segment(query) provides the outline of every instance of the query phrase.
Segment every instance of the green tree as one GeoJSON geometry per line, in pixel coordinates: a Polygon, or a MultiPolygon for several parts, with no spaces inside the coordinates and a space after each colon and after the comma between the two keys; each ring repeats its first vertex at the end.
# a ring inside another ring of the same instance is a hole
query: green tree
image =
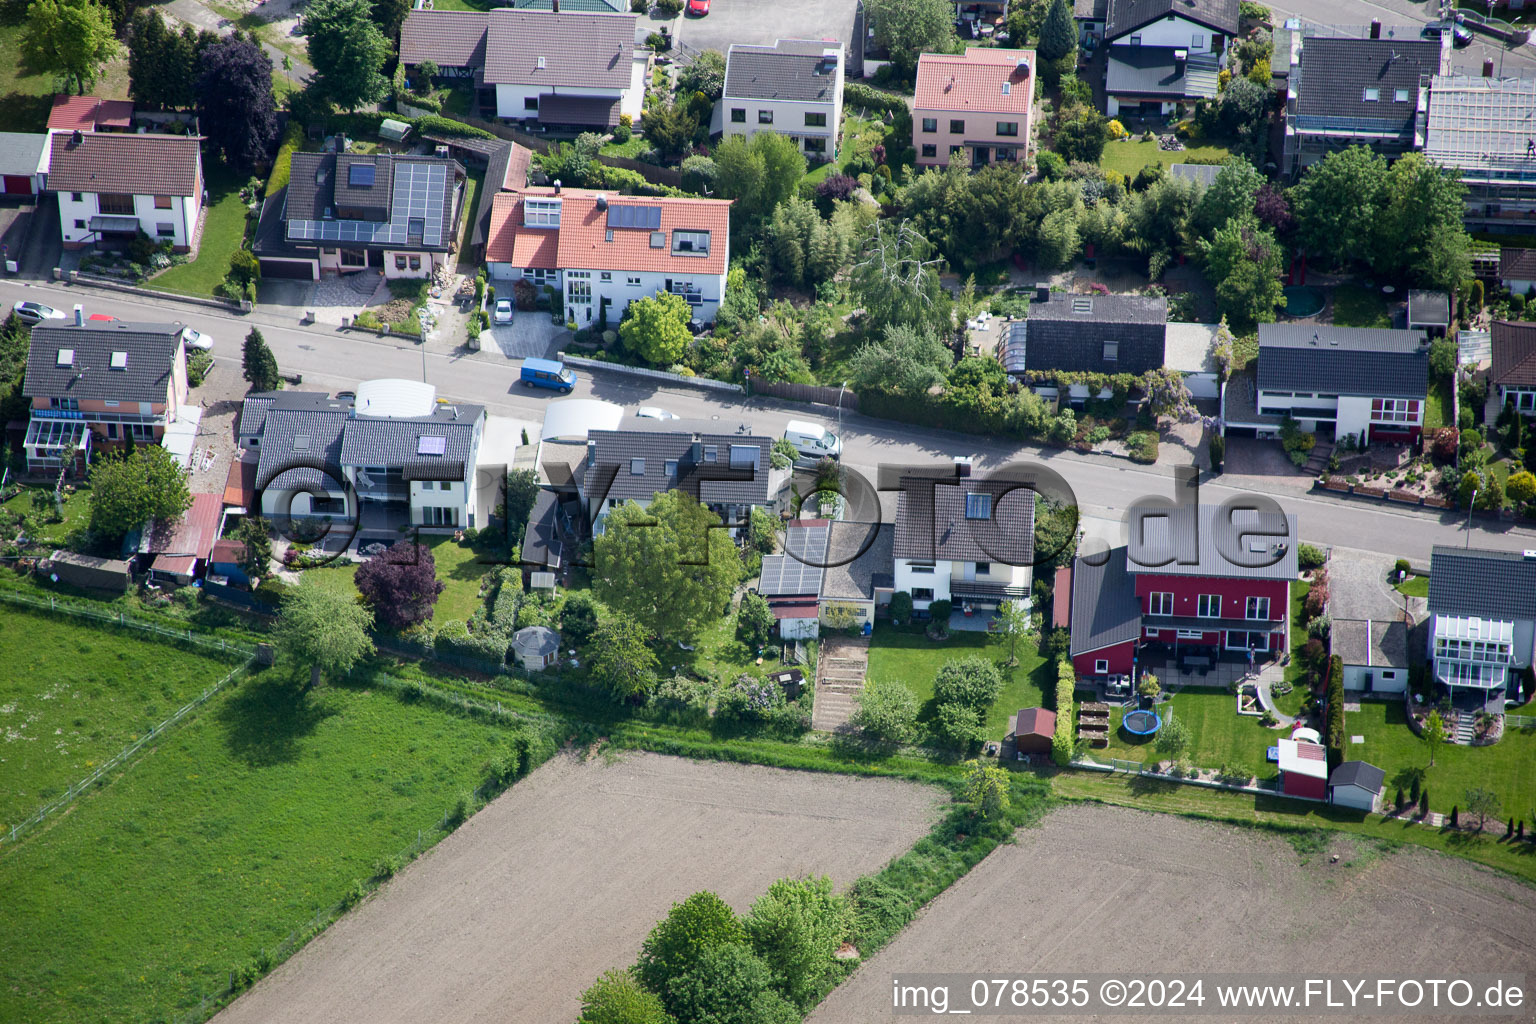
{"type": "Polygon", "coordinates": [[[269,523],[259,515],[244,517],[230,536],[245,547],[240,565],[251,578],[253,583],[268,574],[272,557],[272,547],[269,523]]]}
{"type": "Polygon", "coordinates": [[[702,93],[712,102],[718,100],[723,92],[726,70],[726,58],[719,50],[707,49],[698,54],[696,58],[678,73],[677,90],[679,95],[690,96],[696,93],[702,93]]]}
{"type": "MultiPolygon", "coordinates": [[[[370,9],[370,17],[379,28],[387,40],[392,41],[397,39],[406,16],[410,8],[410,0],[371,0],[370,9]]],[[[422,62],[423,69],[430,62],[422,62]]],[[[428,77],[423,70],[424,77],[428,77]]]]}
{"type": "Polygon", "coordinates": [[[141,105],[160,105],[165,103],[166,87],[165,77],[168,53],[175,36],[167,27],[158,10],[138,11],[131,23],[127,41],[128,55],[129,96],[141,105]]]}
{"type": "Polygon", "coordinates": [[[1465,798],[1466,813],[1476,819],[1478,832],[1483,831],[1489,818],[1498,818],[1501,813],[1501,803],[1497,793],[1483,788],[1466,789],[1465,798]]]}
{"type": "Polygon", "coordinates": [[[955,702],[937,704],[934,719],[934,731],[941,743],[958,751],[969,752],[982,741],[982,717],[974,708],[955,702]]]}
{"type": "Polygon", "coordinates": [[[767,965],[744,944],[735,943],[707,949],[689,970],[670,980],[663,1000],[678,1020],[707,1024],[798,1024],[801,1014],[773,988],[773,977],[767,965]]]}
{"type": "Polygon", "coordinates": [[[644,941],[635,970],[636,975],[649,991],[664,995],[670,982],[695,967],[706,952],[729,945],[745,945],[746,932],[732,909],[715,893],[703,891],[691,895],[681,902],[673,904],[668,916],[655,926],[644,941]]]}
{"type": "Polygon", "coordinates": [[[1034,249],[1036,260],[1044,269],[1060,269],[1070,265],[1076,258],[1081,248],[1081,238],[1078,228],[1080,208],[1075,206],[1051,211],[1041,221],[1037,232],[1034,249]]]}
{"type": "Polygon", "coordinates": [[[608,971],[582,994],[583,1007],[577,1024],[673,1024],[673,1019],[665,1010],[658,996],[642,987],[630,969],[608,971]]]}
{"type": "Polygon", "coordinates": [[[1409,153],[1392,163],[1385,174],[1381,192],[1381,210],[1374,222],[1374,244],[1369,253],[1371,266],[1380,273],[1406,277],[1420,284],[1449,291],[1470,275],[1470,258],[1466,255],[1469,239],[1463,227],[1466,188],[1452,172],[1427,161],[1421,153],[1409,153]]]}
{"type": "Polygon", "coordinates": [[[956,41],[953,25],[954,7],[943,0],[871,0],[865,6],[877,45],[889,49],[891,61],[904,76],[915,72],[919,54],[926,52],[947,53],[955,49],[956,41]]]}
{"type": "Polygon", "coordinates": [[[882,743],[894,745],[909,741],[913,736],[919,711],[917,699],[903,683],[894,679],[869,679],[855,698],[856,707],[850,722],[869,738],[882,743]]]}
{"type": "Polygon", "coordinates": [[[985,819],[999,816],[1007,810],[1010,804],[1009,785],[1009,772],[997,765],[972,759],[964,764],[965,775],[961,795],[964,801],[973,805],[978,815],[985,819]]]}
{"type": "Polygon", "coordinates": [[[754,592],[749,592],[743,595],[737,617],[736,630],[736,637],[754,649],[766,643],[771,633],[775,621],[772,611],[765,598],[754,592]]]}
{"type": "Polygon", "coordinates": [[[281,379],[275,358],[259,330],[253,327],[248,333],[245,339],[242,352],[243,378],[250,383],[252,391],[263,392],[276,390],[281,384],[281,379]]]}
{"type": "Polygon", "coordinates": [[[1257,323],[1274,322],[1276,309],[1285,302],[1280,277],[1283,267],[1282,253],[1272,231],[1264,228],[1251,216],[1230,220],[1208,241],[1200,242],[1207,278],[1215,283],[1218,311],[1241,330],[1257,323]]]}
{"type": "Polygon", "coordinates": [[[1506,494],[1510,500],[1519,504],[1523,504],[1536,498],[1536,475],[1527,470],[1521,470],[1510,475],[1506,485],[1506,494]]]}
{"type": "Polygon", "coordinates": [[[352,110],[376,102],[387,93],[390,84],[381,71],[390,54],[390,44],[373,19],[371,0],[312,0],[300,19],[301,32],[308,38],[309,59],[316,68],[316,84],[321,94],[343,110],[352,110]]]}
{"type": "Polygon", "coordinates": [[[915,327],[892,325],[886,327],[882,340],[868,342],[856,353],[849,366],[849,379],[856,392],[878,391],[909,397],[922,395],[935,385],[944,382],[953,359],[950,349],[933,336],[915,327]]]}
{"type": "Polygon", "coordinates": [[[940,283],[939,272],[943,261],[934,254],[933,247],[912,222],[880,221],[866,241],[849,274],[854,299],[863,307],[871,333],[882,332],[890,325],[903,325],[936,336],[947,335],[953,328],[951,299],[940,283]]]}
{"type": "Polygon", "coordinates": [[[1077,30],[1071,5],[1065,0],[1052,0],[1041,28],[1037,53],[1042,61],[1056,62],[1068,56],[1075,50],[1077,42],[1077,30]]]}
{"type": "Polygon", "coordinates": [[[1292,192],[1294,210],[1298,226],[1298,234],[1311,259],[1327,265],[1342,266],[1354,259],[1366,259],[1377,234],[1376,224],[1385,198],[1387,164],[1384,158],[1363,147],[1353,147],[1330,153],[1309,169],[1292,192]]]}
{"type": "Polygon", "coordinates": [[[948,660],[939,670],[935,677],[934,696],[938,704],[957,703],[974,710],[983,716],[996,699],[1002,688],[1002,680],[995,664],[976,655],[948,660]]]}
{"type": "Polygon", "coordinates": [[[847,899],[834,892],[831,878],[824,876],[776,880],[765,894],[756,901],[742,922],[751,948],[769,969],[775,988],[804,1013],[839,976],[835,954],[849,934],[853,916],[847,899]]]}
{"type": "Polygon", "coordinates": [[[728,136],[711,154],[716,166],[716,184],[719,197],[734,200],[732,214],[738,227],[762,222],[784,201],[794,194],[806,170],[805,157],[793,139],[775,132],[760,132],[748,138],[744,136],[728,136]]]}
{"type": "Polygon", "coordinates": [[[1108,120],[1094,108],[1085,105],[1078,105],[1065,110],[1058,116],[1053,135],[1053,149],[1070,162],[1098,163],[1109,137],[1108,120]]]}
{"type": "Polygon", "coordinates": [[[598,598],[610,608],[630,614],[652,633],[668,640],[688,641],[704,626],[719,619],[740,577],[740,560],[726,531],[719,528],[719,518],[681,488],[658,494],[646,508],[630,502],[613,509],[605,518],[605,528],[593,541],[593,583],[598,598]]]}
{"type": "Polygon", "coordinates": [[[632,301],[619,330],[620,337],[630,351],[654,365],[667,366],[680,361],[692,338],[688,326],[691,316],[691,309],[684,297],[668,292],[661,292],[632,301]]]}
{"type": "Polygon", "coordinates": [[[584,648],[593,636],[598,625],[598,617],[597,606],[589,594],[581,591],[568,593],[560,613],[560,631],[564,639],[578,648],[584,648]]]}
{"type": "Polygon", "coordinates": [[[991,640],[1006,649],[1008,656],[1007,664],[1012,667],[1018,664],[1018,645],[1029,638],[1032,628],[1032,618],[1027,606],[1022,601],[1006,600],[1000,604],[992,623],[991,640]]]}
{"type": "Polygon", "coordinates": [[[93,0],[33,0],[27,9],[20,42],[21,59],[33,70],[58,74],[64,79],[66,89],[73,88],[82,95],[97,79],[104,64],[118,54],[119,48],[110,11],[93,0]]]}
{"type": "Polygon", "coordinates": [[[325,587],[306,574],[297,585],[288,589],[283,596],[281,615],[275,629],[275,636],[283,652],[301,663],[308,663],[311,670],[309,688],[318,686],[323,671],[333,676],[347,673],[362,659],[372,653],[373,645],[368,632],[373,623],[372,610],[351,596],[325,587]]]}
{"type": "Polygon", "coordinates": [[[831,278],[846,265],[849,253],[849,239],[825,220],[811,201],[792,196],[777,206],[765,228],[764,239],[774,277],[778,283],[801,289],[811,289],[831,278]]]}
{"type": "Polygon", "coordinates": [[[1224,164],[1209,188],[1204,191],[1192,219],[1191,230],[1201,237],[1210,235],[1234,218],[1244,219],[1254,215],[1256,194],[1264,179],[1250,162],[1240,157],[1233,157],[1224,164]]]}
{"type": "Polygon", "coordinates": [[[663,157],[676,157],[691,145],[699,123],[682,103],[656,103],[650,104],[642,113],[641,127],[645,136],[663,157]]]}
{"type": "Polygon", "coordinates": [[[631,699],[647,693],[657,682],[658,659],[648,643],[649,634],[642,624],[623,612],[613,612],[599,624],[592,637],[592,671],[594,678],[621,699],[631,699]]]}
{"type": "Polygon", "coordinates": [[[130,452],[99,457],[91,464],[89,476],[92,491],[90,524],[92,532],[103,538],[119,538],[150,523],[164,524],[179,518],[192,505],[185,471],[164,447],[139,444],[130,452]]]}
{"type": "Polygon", "coordinates": [[[1166,720],[1158,731],[1156,748],[1159,753],[1173,756],[1177,756],[1187,748],[1191,739],[1191,734],[1187,725],[1179,718],[1170,712],[1166,720]]]}
{"type": "Polygon", "coordinates": [[[505,486],[504,508],[499,511],[507,524],[507,534],[514,544],[520,542],[541,489],[534,470],[512,469],[506,473],[505,486]]]}
{"type": "Polygon", "coordinates": [[[1447,740],[1447,730],[1443,719],[1439,712],[1431,710],[1426,717],[1421,735],[1429,753],[1429,767],[1433,767],[1435,763],[1435,755],[1437,748],[1447,740]]]}

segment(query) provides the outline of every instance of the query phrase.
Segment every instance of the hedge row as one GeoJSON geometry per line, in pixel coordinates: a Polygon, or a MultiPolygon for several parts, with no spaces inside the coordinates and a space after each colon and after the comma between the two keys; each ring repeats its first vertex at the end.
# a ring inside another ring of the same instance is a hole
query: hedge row
{"type": "Polygon", "coordinates": [[[291,157],[302,145],[304,134],[302,126],[294,120],[290,120],[284,134],[272,166],[264,194],[269,198],[288,185],[290,179],[291,157]]]}
{"type": "Polygon", "coordinates": [[[1055,691],[1056,721],[1052,744],[1052,758],[1057,765],[1065,766],[1071,762],[1074,751],[1074,694],[1076,681],[1075,670],[1070,660],[1064,657],[1058,664],[1058,678],[1055,691]]]}
{"type": "Polygon", "coordinates": [[[1331,768],[1342,760],[1345,736],[1345,715],[1344,708],[1345,696],[1343,680],[1343,664],[1341,656],[1335,655],[1329,661],[1328,677],[1325,690],[1327,708],[1325,738],[1331,768]]]}

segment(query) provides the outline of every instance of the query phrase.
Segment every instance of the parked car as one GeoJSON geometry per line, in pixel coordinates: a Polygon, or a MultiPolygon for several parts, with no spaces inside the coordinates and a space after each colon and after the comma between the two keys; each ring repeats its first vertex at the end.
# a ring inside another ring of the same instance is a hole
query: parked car
{"type": "Polygon", "coordinates": [[[214,343],[211,337],[192,328],[188,327],[183,330],[182,335],[185,344],[189,347],[205,351],[211,351],[214,343]]]}
{"type": "Polygon", "coordinates": [[[1471,29],[1461,22],[1461,18],[1451,21],[1439,21],[1427,23],[1421,30],[1421,37],[1427,39],[1440,39],[1447,30],[1451,31],[1453,46],[1457,48],[1463,48],[1471,43],[1473,36],[1471,29]]]}
{"type": "Polygon", "coordinates": [[[635,415],[640,418],[646,418],[661,421],[667,421],[679,419],[678,414],[656,407],[647,406],[638,408],[635,415]]]}
{"type": "Polygon", "coordinates": [[[512,323],[514,309],[512,301],[507,298],[498,298],[496,302],[493,314],[493,322],[501,324],[512,323]]]}
{"type": "Polygon", "coordinates": [[[577,381],[577,375],[557,361],[533,358],[525,358],[521,364],[520,382],[528,388],[541,387],[556,390],[569,395],[577,381]]]}
{"type": "Polygon", "coordinates": [[[700,17],[707,16],[710,10],[710,4],[711,0],[688,0],[686,7],[687,14],[700,17]]]}
{"type": "Polygon", "coordinates": [[[61,311],[37,302],[29,301],[17,301],[13,307],[13,312],[22,322],[32,325],[38,324],[45,320],[65,320],[65,314],[61,311]]]}

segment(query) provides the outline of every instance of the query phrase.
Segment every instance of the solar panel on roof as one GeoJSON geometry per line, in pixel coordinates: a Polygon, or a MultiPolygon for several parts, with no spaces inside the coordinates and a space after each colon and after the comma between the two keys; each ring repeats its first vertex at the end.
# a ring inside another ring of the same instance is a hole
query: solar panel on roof
{"type": "Polygon", "coordinates": [[[353,163],[349,169],[349,185],[355,187],[372,187],[375,183],[375,165],[371,163],[353,163]]]}
{"type": "Polygon", "coordinates": [[[418,440],[418,455],[444,455],[446,451],[446,436],[421,436],[418,440]]]}
{"type": "Polygon", "coordinates": [[[655,230],[660,227],[662,210],[659,206],[619,204],[609,204],[606,227],[611,228],[626,228],[646,230],[655,230]]]}

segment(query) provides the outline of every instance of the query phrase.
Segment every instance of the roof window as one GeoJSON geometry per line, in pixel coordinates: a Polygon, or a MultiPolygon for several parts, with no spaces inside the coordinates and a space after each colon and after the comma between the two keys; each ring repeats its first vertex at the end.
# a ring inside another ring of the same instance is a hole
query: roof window
{"type": "Polygon", "coordinates": [[[308,451],[310,447],[310,435],[300,434],[294,436],[292,443],[292,449],[295,451],[308,451]]]}
{"type": "Polygon", "coordinates": [[[446,451],[446,436],[419,436],[418,441],[418,447],[417,454],[424,455],[443,456],[446,451]]]}
{"type": "Polygon", "coordinates": [[[991,518],[992,502],[992,496],[984,493],[968,493],[966,496],[965,519],[984,520],[991,518]]]}
{"type": "Polygon", "coordinates": [[[644,475],[645,471],[645,458],[632,458],[630,461],[630,469],[631,475],[644,475]]]}
{"type": "Polygon", "coordinates": [[[1071,313],[1079,315],[1090,315],[1093,310],[1093,299],[1090,297],[1074,297],[1071,301],[1071,313]]]}
{"type": "Polygon", "coordinates": [[[124,351],[113,351],[110,357],[110,369],[122,371],[126,370],[128,354],[124,351]]]}
{"type": "Polygon", "coordinates": [[[1363,102],[1377,102],[1380,98],[1380,92],[1379,88],[1371,87],[1363,89],[1363,102]]]}
{"type": "Polygon", "coordinates": [[[58,349],[56,366],[63,367],[72,367],[74,359],[74,350],[69,348],[58,349]]]}

